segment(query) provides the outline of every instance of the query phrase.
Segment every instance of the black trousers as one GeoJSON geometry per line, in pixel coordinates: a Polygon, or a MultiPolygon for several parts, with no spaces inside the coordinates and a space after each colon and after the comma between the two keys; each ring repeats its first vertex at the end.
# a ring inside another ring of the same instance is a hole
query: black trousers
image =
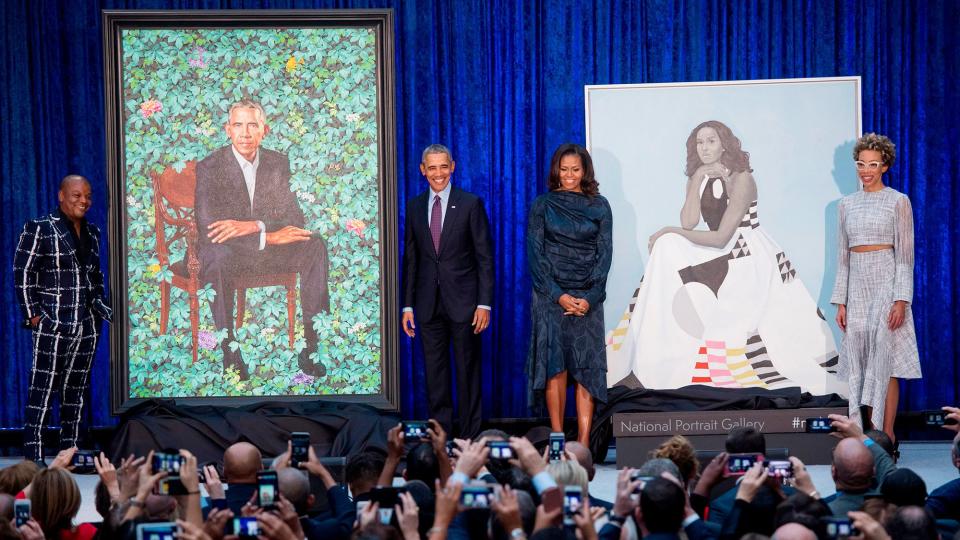
{"type": "Polygon", "coordinates": [[[266,246],[264,250],[237,249],[225,244],[208,244],[201,248],[201,278],[210,283],[216,294],[211,309],[216,327],[233,332],[234,306],[234,278],[240,276],[295,272],[300,274],[300,299],[307,347],[316,347],[317,336],[312,323],[313,316],[321,312],[329,311],[328,271],[328,258],[325,244],[321,239],[313,238],[304,242],[282,245],[266,246]]]}
{"type": "Polygon", "coordinates": [[[472,438],[480,433],[482,415],[481,400],[481,375],[480,336],[474,333],[472,324],[453,322],[446,314],[438,297],[434,313],[429,317],[418,320],[425,361],[428,402],[431,417],[437,420],[448,434],[453,433],[453,390],[451,372],[450,347],[452,342],[455,361],[458,398],[458,414],[460,422],[460,437],[472,438]]]}
{"type": "Polygon", "coordinates": [[[33,358],[24,427],[24,455],[26,459],[40,459],[44,457],[44,452],[41,429],[51,408],[52,395],[59,392],[60,402],[60,422],[61,426],[59,448],[65,449],[76,445],[83,398],[97,343],[99,331],[99,320],[88,313],[76,334],[53,333],[49,329],[50,323],[41,320],[38,326],[33,329],[33,358]]]}

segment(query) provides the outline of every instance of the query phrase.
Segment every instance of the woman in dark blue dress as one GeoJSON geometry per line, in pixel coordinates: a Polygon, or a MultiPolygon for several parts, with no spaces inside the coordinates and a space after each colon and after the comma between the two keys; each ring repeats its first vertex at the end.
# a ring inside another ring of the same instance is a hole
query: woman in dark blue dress
{"type": "Polygon", "coordinates": [[[550,191],[535,199],[530,211],[526,241],[528,262],[533,281],[532,318],[532,337],[527,363],[531,404],[542,404],[545,397],[553,431],[562,433],[568,373],[575,383],[578,424],[578,441],[588,445],[595,400],[606,401],[606,367],[603,306],[607,277],[612,257],[612,214],[607,200],[599,194],[590,155],[582,146],[564,143],[553,154],[548,182],[550,191]]]}

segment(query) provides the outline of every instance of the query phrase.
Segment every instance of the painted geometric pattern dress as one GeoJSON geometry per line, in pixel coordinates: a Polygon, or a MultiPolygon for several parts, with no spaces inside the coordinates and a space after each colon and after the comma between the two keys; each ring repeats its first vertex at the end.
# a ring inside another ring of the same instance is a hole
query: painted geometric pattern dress
{"type": "MultiPolygon", "coordinates": [[[[737,388],[779,388],[796,386],[815,394],[839,393],[846,396],[846,385],[836,375],[837,354],[832,333],[787,255],[759,224],[757,201],[753,201],[733,235],[722,249],[695,244],[677,233],[664,234],[655,243],[639,287],[616,328],[607,335],[608,386],[613,386],[633,373],[645,388],[671,389],[693,384],[737,388]]],[[[721,178],[705,178],[700,187],[701,217],[711,230],[717,231],[728,201],[725,184],[721,178]]]]}
{"type": "Polygon", "coordinates": [[[860,405],[871,406],[873,426],[882,426],[886,395],[890,377],[910,379],[922,377],[911,307],[913,288],[914,249],[912,208],[908,197],[889,187],[875,192],[859,191],[842,199],[839,206],[838,248],[839,262],[831,303],[846,305],[847,328],[840,348],[839,375],[847,379],[850,387],[849,410],[851,417],[860,419],[860,405]],[[896,300],[907,302],[903,324],[895,330],[890,330],[886,321],[896,300]],[[892,245],[894,248],[862,253],[850,252],[849,248],[863,245],[892,245]]]}

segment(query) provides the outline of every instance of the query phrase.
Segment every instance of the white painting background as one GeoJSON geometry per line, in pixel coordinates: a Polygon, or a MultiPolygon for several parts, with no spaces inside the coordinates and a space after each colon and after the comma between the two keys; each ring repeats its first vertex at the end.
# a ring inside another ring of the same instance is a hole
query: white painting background
{"type": "Polygon", "coordinates": [[[587,146],[593,158],[601,193],[609,200],[613,214],[614,250],[604,306],[607,333],[616,326],[641,280],[648,257],[648,237],[664,226],[678,226],[686,185],[686,140],[693,128],[705,120],[717,120],[729,126],[749,155],[757,186],[759,221],[792,261],[801,280],[829,322],[838,346],[842,335],[834,322],[835,308],[829,304],[836,267],[837,204],[840,198],[859,189],[851,152],[861,129],[859,77],[840,78],[634,85],[602,85],[585,87],[587,146]]]}

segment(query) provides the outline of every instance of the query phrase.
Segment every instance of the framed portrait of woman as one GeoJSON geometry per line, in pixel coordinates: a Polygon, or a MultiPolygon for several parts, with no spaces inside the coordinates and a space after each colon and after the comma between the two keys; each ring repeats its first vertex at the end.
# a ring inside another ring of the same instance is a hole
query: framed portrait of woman
{"type": "Polygon", "coordinates": [[[397,261],[393,19],[391,10],[103,11],[103,30],[110,214],[109,223],[112,302],[116,313],[111,334],[112,408],[115,414],[146,399],[171,398],[187,403],[241,404],[262,400],[310,400],[319,398],[364,402],[388,409],[397,409],[397,261]]]}
{"type": "Polygon", "coordinates": [[[587,140],[602,189],[611,203],[614,225],[614,257],[607,284],[606,311],[608,386],[641,384],[653,389],[674,389],[693,384],[718,387],[778,389],[795,385],[815,394],[846,393],[846,385],[836,377],[838,330],[826,317],[837,260],[836,232],[838,200],[857,189],[856,171],[847,164],[861,128],[859,77],[588,86],[585,91],[587,140]]]}

